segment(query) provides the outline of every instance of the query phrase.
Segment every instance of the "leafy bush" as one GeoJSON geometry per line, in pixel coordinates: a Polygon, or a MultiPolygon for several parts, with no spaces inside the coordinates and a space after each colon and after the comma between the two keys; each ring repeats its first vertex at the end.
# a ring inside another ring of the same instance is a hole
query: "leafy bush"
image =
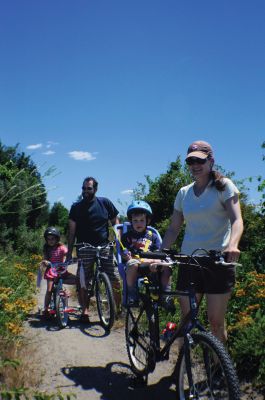
{"type": "Polygon", "coordinates": [[[249,265],[245,268],[241,268],[238,272],[237,284],[233,295],[229,305],[229,310],[227,315],[229,338],[229,349],[237,365],[237,369],[240,376],[243,376],[252,380],[258,385],[265,382],[265,338],[264,334],[265,328],[265,275],[256,271],[249,271],[249,265]]]}
{"type": "Polygon", "coordinates": [[[1,338],[11,339],[11,340],[19,336],[22,330],[22,324],[28,314],[35,305],[36,300],[35,300],[34,296],[36,277],[36,273],[41,256],[33,255],[31,257],[27,257],[22,261],[20,257],[9,258],[1,256],[0,259],[1,274],[0,279],[0,334],[1,338]]]}
{"type": "Polygon", "coordinates": [[[241,321],[242,325],[238,330],[236,334],[231,337],[231,353],[233,358],[236,363],[239,376],[253,380],[258,385],[264,384],[265,380],[265,338],[264,334],[265,330],[265,317],[259,309],[253,317],[247,317],[241,321]]]}

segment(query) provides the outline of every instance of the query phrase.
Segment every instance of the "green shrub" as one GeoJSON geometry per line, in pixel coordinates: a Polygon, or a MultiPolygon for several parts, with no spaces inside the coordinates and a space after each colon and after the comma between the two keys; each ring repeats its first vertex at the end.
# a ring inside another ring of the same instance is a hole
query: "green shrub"
{"type": "Polygon", "coordinates": [[[0,281],[0,337],[12,340],[21,334],[23,322],[30,311],[32,310],[36,303],[34,295],[36,284],[36,273],[41,256],[33,255],[30,257],[25,258],[17,257],[10,258],[0,256],[0,266],[1,270],[0,281]]]}
{"type": "Polygon", "coordinates": [[[264,336],[265,328],[265,316],[258,310],[255,315],[251,324],[245,326],[239,327],[235,335],[232,335],[230,342],[230,350],[233,358],[237,366],[237,369],[239,376],[252,380],[258,385],[264,384],[265,380],[265,334],[264,336]]]}

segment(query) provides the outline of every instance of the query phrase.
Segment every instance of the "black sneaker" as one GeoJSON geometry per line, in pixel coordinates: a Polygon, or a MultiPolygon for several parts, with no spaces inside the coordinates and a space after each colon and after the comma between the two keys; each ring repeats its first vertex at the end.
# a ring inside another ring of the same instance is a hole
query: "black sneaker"
{"type": "Polygon", "coordinates": [[[138,299],[136,299],[132,297],[128,297],[127,303],[127,307],[139,307],[139,303],[138,299]]]}
{"type": "Polygon", "coordinates": [[[172,314],[176,312],[176,306],[175,306],[173,297],[169,295],[165,295],[163,296],[162,296],[160,304],[166,311],[172,313],[172,314]]]}

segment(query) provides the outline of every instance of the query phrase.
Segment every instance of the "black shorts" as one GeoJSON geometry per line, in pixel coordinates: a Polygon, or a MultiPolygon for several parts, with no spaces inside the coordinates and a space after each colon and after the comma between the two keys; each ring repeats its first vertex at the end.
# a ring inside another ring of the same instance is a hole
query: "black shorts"
{"type": "Polygon", "coordinates": [[[197,293],[218,294],[222,294],[227,293],[231,291],[235,285],[235,278],[236,272],[235,266],[230,264],[226,266],[220,265],[216,265],[211,259],[207,258],[203,258],[200,262],[201,268],[198,266],[190,266],[186,264],[181,264],[179,267],[177,282],[177,290],[185,291],[189,289],[191,281],[194,282],[195,292],[197,293]]]}

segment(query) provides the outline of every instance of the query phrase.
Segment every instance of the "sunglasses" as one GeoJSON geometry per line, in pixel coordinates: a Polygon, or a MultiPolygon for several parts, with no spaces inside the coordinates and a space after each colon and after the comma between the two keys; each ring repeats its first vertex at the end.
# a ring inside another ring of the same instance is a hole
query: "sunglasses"
{"type": "Polygon", "coordinates": [[[205,164],[208,159],[208,158],[203,159],[196,157],[190,157],[186,159],[186,164],[190,166],[191,165],[195,164],[196,163],[201,165],[205,164]]]}
{"type": "Polygon", "coordinates": [[[93,191],[94,189],[94,187],[82,187],[82,190],[85,191],[93,191]]]}

